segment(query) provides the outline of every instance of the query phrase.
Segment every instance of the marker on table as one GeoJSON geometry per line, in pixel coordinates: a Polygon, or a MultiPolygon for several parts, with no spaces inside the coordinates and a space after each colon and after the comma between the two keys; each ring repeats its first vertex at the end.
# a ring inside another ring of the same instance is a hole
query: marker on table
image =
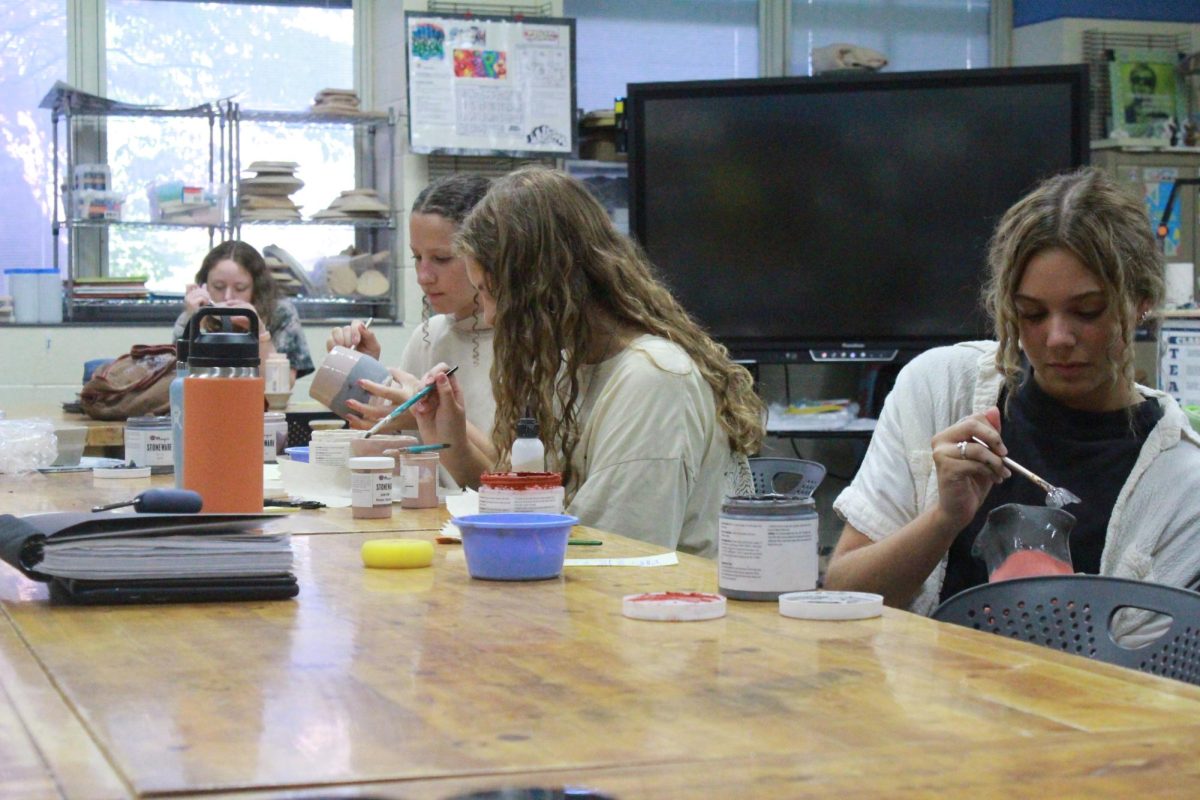
{"type": "MultiPolygon", "coordinates": [[[[373,425],[366,433],[364,438],[368,438],[379,431],[383,427],[430,393],[435,387],[437,383],[430,383],[417,392],[408,400],[403,403],[373,425]]],[[[443,374],[448,376],[453,374],[459,368],[456,364],[443,374]]]]}

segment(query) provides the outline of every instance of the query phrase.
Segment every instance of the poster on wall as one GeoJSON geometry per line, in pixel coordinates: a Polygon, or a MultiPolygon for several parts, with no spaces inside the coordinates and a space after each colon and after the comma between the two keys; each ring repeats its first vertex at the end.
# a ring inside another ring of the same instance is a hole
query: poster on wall
{"type": "Polygon", "coordinates": [[[420,154],[538,156],[571,154],[575,147],[575,32],[574,19],[500,17],[406,12],[407,83],[410,150],[420,154]]]}
{"type": "Polygon", "coordinates": [[[1159,356],[1159,388],[1172,396],[1182,405],[1200,405],[1200,319],[1174,318],[1168,317],[1163,320],[1160,330],[1158,346],[1159,356]]]}

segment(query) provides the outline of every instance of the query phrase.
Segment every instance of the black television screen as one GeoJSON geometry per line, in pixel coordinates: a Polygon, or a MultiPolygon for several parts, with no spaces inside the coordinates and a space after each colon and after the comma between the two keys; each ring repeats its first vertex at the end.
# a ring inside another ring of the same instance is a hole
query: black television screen
{"type": "Polygon", "coordinates": [[[989,334],[977,297],[985,271],[986,244],[1000,215],[1042,177],[1087,163],[1087,74],[1084,65],[806,78],[631,84],[628,91],[631,230],[684,306],[735,354],[764,360],[885,356],[989,334]]]}

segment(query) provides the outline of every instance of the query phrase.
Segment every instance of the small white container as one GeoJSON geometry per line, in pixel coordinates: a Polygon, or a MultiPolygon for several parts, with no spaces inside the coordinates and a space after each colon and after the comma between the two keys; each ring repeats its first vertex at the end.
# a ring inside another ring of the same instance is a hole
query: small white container
{"type": "Polygon", "coordinates": [[[350,441],[365,436],[365,431],[353,430],[315,430],[309,443],[310,451],[309,463],[322,466],[346,467],[351,454],[350,441]]]}
{"type": "Polygon", "coordinates": [[[56,269],[51,268],[38,271],[37,280],[38,304],[38,322],[53,324],[61,323],[63,319],[63,286],[61,276],[56,269]]]}
{"type": "Polygon", "coordinates": [[[124,437],[126,464],[135,464],[140,467],[155,467],[174,466],[173,441],[170,416],[151,416],[133,417],[127,420],[124,437]]]}
{"type": "Polygon", "coordinates": [[[351,495],[352,517],[356,519],[370,519],[390,517],[392,513],[393,473],[396,461],[390,457],[373,456],[349,458],[348,463],[351,473],[351,495]]]}
{"type": "Polygon", "coordinates": [[[263,447],[264,463],[276,463],[279,455],[283,453],[286,446],[288,435],[287,423],[285,414],[281,412],[265,412],[264,417],[264,436],[263,447]]]}
{"type": "Polygon", "coordinates": [[[13,268],[4,270],[9,293],[12,297],[13,303],[13,321],[17,323],[39,323],[40,314],[39,278],[42,270],[31,268],[13,268]]]}

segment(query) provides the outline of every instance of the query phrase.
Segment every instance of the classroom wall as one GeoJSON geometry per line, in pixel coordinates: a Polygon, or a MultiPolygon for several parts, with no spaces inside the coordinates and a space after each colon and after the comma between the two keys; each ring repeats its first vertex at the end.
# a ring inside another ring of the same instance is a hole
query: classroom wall
{"type": "Polygon", "coordinates": [[[1081,63],[1083,59],[1083,35],[1085,31],[1101,31],[1107,33],[1174,35],[1187,33],[1191,38],[1191,52],[1200,48],[1200,24],[1172,22],[1161,22],[1103,19],[1061,18],[1015,28],[1012,35],[1012,66],[1027,66],[1069,63],[1081,63]]]}
{"type": "MultiPolygon", "coordinates": [[[[25,415],[36,410],[56,410],[62,402],[75,399],[82,386],[83,365],[87,360],[114,357],[126,352],[135,344],[160,344],[170,342],[171,326],[85,326],[81,325],[37,326],[3,326],[0,332],[0,408],[13,415],[25,415]]],[[[396,363],[415,326],[375,322],[371,329],[382,342],[384,363],[396,363]]],[[[325,342],[334,323],[305,323],[304,330],[315,363],[319,364],[325,352],[325,342]]],[[[309,401],[308,390],[311,381],[310,377],[299,380],[293,391],[293,400],[309,401]]],[[[419,310],[414,320],[419,323],[419,310]]]]}

